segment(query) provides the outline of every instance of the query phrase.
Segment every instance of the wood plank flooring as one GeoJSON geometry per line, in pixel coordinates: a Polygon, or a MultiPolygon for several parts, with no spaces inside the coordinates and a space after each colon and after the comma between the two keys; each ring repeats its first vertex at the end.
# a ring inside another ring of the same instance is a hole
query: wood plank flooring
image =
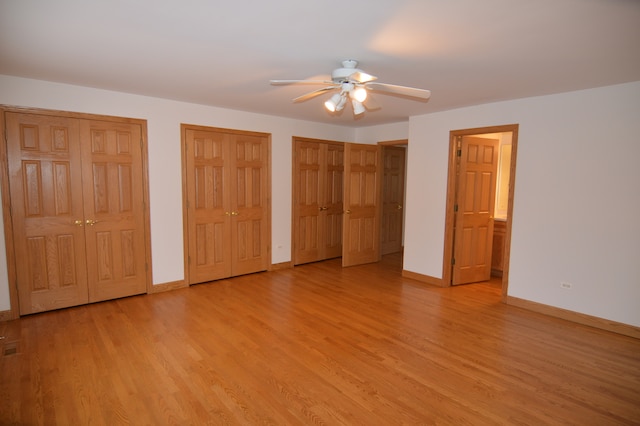
{"type": "Polygon", "coordinates": [[[400,257],[392,254],[376,264],[341,269],[339,259],[210,283],[163,293],[133,297],[30,316],[0,324],[0,346],[0,424],[119,425],[256,424],[279,425],[389,425],[406,424],[497,425],[607,425],[640,424],[640,340],[568,322],[500,303],[500,287],[490,283],[439,289],[401,276],[400,257]]]}

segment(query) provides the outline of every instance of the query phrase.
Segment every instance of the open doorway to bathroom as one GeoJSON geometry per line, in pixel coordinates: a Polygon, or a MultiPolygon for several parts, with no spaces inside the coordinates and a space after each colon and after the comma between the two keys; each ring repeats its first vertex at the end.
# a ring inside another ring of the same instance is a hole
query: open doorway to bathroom
{"type": "Polygon", "coordinates": [[[518,130],[518,124],[450,131],[449,167],[443,272],[444,283],[452,285],[486,281],[492,278],[501,282],[503,299],[507,293],[512,213],[518,130]]]}

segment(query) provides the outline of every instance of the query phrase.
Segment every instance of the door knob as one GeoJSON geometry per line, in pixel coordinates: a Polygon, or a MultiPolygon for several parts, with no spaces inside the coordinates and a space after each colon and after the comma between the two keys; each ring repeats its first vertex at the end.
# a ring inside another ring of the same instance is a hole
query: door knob
{"type": "Polygon", "coordinates": [[[238,216],[239,214],[239,212],[235,211],[231,212],[231,215],[234,216],[238,216]]]}
{"type": "Polygon", "coordinates": [[[350,211],[349,209],[345,211],[346,214],[350,214],[351,213],[351,209],[350,211]]]}
{"type": "Polygon", "coordinates": [[[78,226],[82,226],[83,225],[83,221],[81,220],[76,220],[75,219],[74,224],[78,226]]]}
{"type": "Polygon", "coordinates": [[[402,205],[397,205],[397,209],[400,210],[402,210],[403,206],[402,208],[402,205]]]}
{"type": "Polygon", "coordinates": [[[89,219],[88,219],[84,222],[88,225],[92,226],[98,223],[97,219],[96,221],[89,219]]]}

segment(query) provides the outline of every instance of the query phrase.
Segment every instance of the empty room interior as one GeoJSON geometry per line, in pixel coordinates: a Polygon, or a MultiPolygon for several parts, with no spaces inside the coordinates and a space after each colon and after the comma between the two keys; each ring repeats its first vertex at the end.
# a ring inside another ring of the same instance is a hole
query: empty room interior
{"type": "Polygon", "coordinates": [[[640,424],[640,151],[640,2],[628,0],[543,0],[538,2],[401,0],[218,2],[24,0],[0,2],[0,165],[3,226],[0,241],[0,424],[274,424],[380,425],[413,424],[629,425],[640,424]]]}

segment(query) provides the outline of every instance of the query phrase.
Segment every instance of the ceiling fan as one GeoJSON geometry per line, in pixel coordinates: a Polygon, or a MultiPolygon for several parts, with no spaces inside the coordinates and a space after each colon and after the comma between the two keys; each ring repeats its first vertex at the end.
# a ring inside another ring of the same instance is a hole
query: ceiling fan
{"type": "Polygon", "coordinates": [[[331,112],[341,111],[350,99],[355,116],[364,113],[365,109],[377,109],[366,92],[371,91],[387,92],[386,93],[427,100],[431,94],[429,90],[376,82],[377,78],[358,69],[358,60],[346,60],[341,63],[342,67],[334,70],[331,74],[331,81],[315,80],[270,80],[271,85],[308,84],[322,84],[327,86],[294,98],[292,102],[300,102],[305,101],[327,92],[338,91],[324,103],[325,108],[331,112]]]}

